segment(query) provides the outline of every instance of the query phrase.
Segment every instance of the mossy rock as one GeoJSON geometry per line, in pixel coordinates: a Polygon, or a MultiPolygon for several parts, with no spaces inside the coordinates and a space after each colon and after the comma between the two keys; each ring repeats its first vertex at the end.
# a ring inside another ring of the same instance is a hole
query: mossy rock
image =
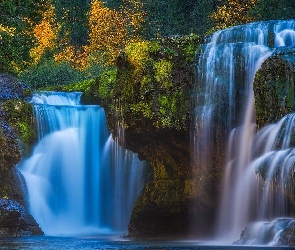
{"type": "Polygon", "coordinates": [[[101,105],[110,113],[117,116],[120,122],[123,122],[125,127],[130,127],[140,119],[149,120],[152,125],[155,129],[169,128],[170,129],[187,129],[190,118],[190,103],[193,80],[193,61],[195,53],[201,42],[201,38],[196,36],[186,36],[184,37],[159,39],[150,41],[144,41],[131,44],[127,46],[117,59],[116,64],[117,69],[108,71],[98,77],[94,86],[92,89],[101,105]]]}
{"type": "Polygon", "coordinates": [[[33,108],[31,104],[20,99],[14,100],[7,100],[2,103],[3,108],[5,112],[6,119],[11,127],[12,127],[17,136],[20,140],[21,146],[23,146],[23,154],[28,155],[33,144],[37,141],[37,132],[35,127],[35,123],[33,119],[33,108]]]}
{"type": "Polygon", "coordinates": [[[0,198],[0,237],[12,237],[31,236],[44,235],[44,234],[35,220],[26,210],[24,207],[15,201],[7,199],[0,198]]]}
{"type": "Polygon", "coordinates": [[[187,238],[195,234],[199,236],[204,236],[212,229],[210,225],[213,225],[214,215],[214,209],[204,201],[204,202],[195,199],[196,194],[200,192],[199,186],[196,183],[195,179],[171,179],[169,180],[163,180],[153,181],[146,186],[146,190],[137,201],[134,207],[127,234],[130,238],[180,238],[187,238]],[[198,225],[193,225],[194,221],[198,223],[198,225]]]}
{"type": "Polygon", "coordinates": [[[14,168],[21,158],[21,147],[27,148],[27,152],[29,152],[35,139],[33,120],[33,114],[31,105],[24,100],[30,99],[31,92],[29,88],[24,84],[20,82],[15,78],[11,76],[2,74],[0,77],[0,124],[0,143],[1,147],[0,152],[0,197],[6,197],[14,199],[23,203],[24,199],[23,194],[18,186],[20,180],[17,176],[16,169],[14,168]]]}
{"type": "Polygon", "coordinates": [[[253,86],[255,97],[256,121],[258,128],[260,128],[270,123],[276,122],[288,113],[294,111],[295,107],[295,92],[294,88],[295,72],[295,49],[292,50],[288,49],[285,53],[281,49],[278,54],[275,54],[266,60],[256,74],[253,86]]]}

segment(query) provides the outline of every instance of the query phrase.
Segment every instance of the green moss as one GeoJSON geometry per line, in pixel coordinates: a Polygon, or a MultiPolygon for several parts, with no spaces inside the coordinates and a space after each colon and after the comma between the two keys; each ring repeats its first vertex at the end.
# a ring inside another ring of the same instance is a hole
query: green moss
{"type": "Polygon", "coordinates": [[[285,115],[295,109],[295,91],[294,93],[295,66],[293,62],[294,52],[285,52],[287,53],[278,54],[271,57],[263,63],[261,69],[256,74],[253,86],[255,95],[255,105],[258,128],[267,125],[265,124],[276,122],[285,115]]]}
{"type": "Polygon", "coordinates": [[[109,70],[105,72],[104,71],[101,75],[100,74],[96,80],[98,97],[101,100],[112,99],[112,89],[116,79],[116,75],[117,73],[116,69],[112,70],[109,70]]]}
{"type": "Polygon", "coordinates": [[[89,92],[91,84],[93,84],[94,80],[95,79],[90,79],[92,80],[87,80],[79,82],[76,82],[66,86],[62,87],[61,91],[72,92],[89,92]]]}
{"type": "Polygon", "coordinates": [[[146,119],[150,120],[156,129],[166,128],[177,129],[187,129],[188,125],[190,109],[190,102],[193,78],[193,69],[192,65],[195,51],[200,46],[201,38],[192,35],[185,37],[160,39],[151,41],[147,41],[130,44],[126,47],[125,52],[120,55],[117,61],[117,66],[116,79],[114,84],[107,83],[108,87],[101,88],[106,90],[100,96],[100,101],[110,108],[111,112],[115,114],[116,107],[112,107],[111,100],[118,100],[121,106],[121,114],[116,113],[119,117],[124,117],[124,122],[127,127],[137,122],[137,119],[146,119]]]}
{"type": "Polygon", "coordinates": [[[17,164],[20,161],[21,157],[20,151],[18,145],[18,143],[15,138],[11,135],[9,131],[6,131],[6,134],[0,127],[0,146],[1,144],[0,151],[0,180],[1,178],[0,185],[0,197],[8,197],[12,198],[14,193],[13,190],[11,178],[11,168],[17,164]]]}
{"type": "Polygon", "coordinates": [[[172,88],[172,78],[171,80],[172,67],[173,67],[171,62],[166,60],[161,60],[159,61],[154,63],[155,80],[160,84],[162,88],[167,89],[169,89],[171,86],[172,88]]]}
{"type": "Polygon", "coordinates": [[[36,142],[37,138],[37,134],[34,123],[33,118],[33,110],[31,104],[28,103],[19,99],[17,100],[8,100],[3,103],[3,107],[6,112],[8,121],[11,126],[18,136],[23,146],[24,146],[25,154],[31,149],[32,145],[36,142]]]}

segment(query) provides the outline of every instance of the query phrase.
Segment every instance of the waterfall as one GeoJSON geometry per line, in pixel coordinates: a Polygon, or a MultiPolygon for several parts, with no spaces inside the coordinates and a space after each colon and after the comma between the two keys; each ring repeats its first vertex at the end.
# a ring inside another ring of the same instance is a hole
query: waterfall
{"type": "Polygon", "coordinates": [[[37,221],[46,235],[58,235],[110,233],[126,231],[133,205],[144,186],[144,175],[145,163],[138,160],[137,156],[130,151],[124,149],[114,142],[108,131],[104,109],[97,105],[80,105],[81,93],[46,92],[34,93],[32,98],[38,130],[39,139],[30,158],[24,160],[19,164],[19,168],[26,182],[29,201],[28,206],[31,213],[37,221]]]}
{"type": "Polygon", "coordinates": [[[281,21],[259,22],[234,27],[214,33],[210,40],[202,49],[199,60],[198,71],[198,78],[196,94],[194,145],[195,153],[194,159],[197,167],[204,170],[212,169],[214,163],[213,160],[221,145],[213,146],[220,137],[228,138],[226,152],[217,223],[217,236],[230,242],[237,240],[242,230],[252,221],[257,219],[261,220],[266,218],[265,212],[259,212],[255,205],[258,198],[258,190],[262,184],[257,179],[254,163],[258,156],[253,154],[252,149],[256,143],[254,135],[256,129],[255,120],[253,84],[255,74],[262,64],[273,52],[279,46],[295,46],[295,20],[281,21]]]}

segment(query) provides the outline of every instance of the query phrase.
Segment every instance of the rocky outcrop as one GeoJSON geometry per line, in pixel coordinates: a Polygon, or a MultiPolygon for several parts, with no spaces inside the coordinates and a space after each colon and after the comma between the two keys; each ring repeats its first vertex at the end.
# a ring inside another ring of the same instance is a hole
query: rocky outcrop
{"type": "Polygon", "coordinates": [[[283,246],[290,246],[295,247],[295,220],[292,220],[288,225],[280,234],[280,236],[278,240],[278,244],[276,245],[283,246]]]}
{"type": "Polygon", "coordinates": [[[279,48],[273,55],[264,62],[256,74],[253,86],[255,97],[256,118],[258,129],[270,123],[276,122],[288,113],[295,111],[295,48],[283,49],[279,48]]]}
{"type": "Polygon", "coordinates": [[[234,242],[234,244],[243,245],[266,245],[274,247],[274,246],[278,247],[295,246],[295,223],[294,219],[290,218],[279,218],[269,222],[265,221],[257,222],[251,224],[244,229],[241,234],[240,239],[234,242]]]}
{"type": "Polygon", "coordinates": [[[191,154],[190,141],[191,95],[193,90],[194,68],[194,55],[201,42],[200,37],[190,36],[188,37],[170,38],[141,42],[129,45],[117,60],[117,70],[104,73],[98,77],[97,81],[91,87],[91,91],[99,104],[103,106],[107,112],[108,123],[114,137],[120,137],[123,127],[124,135],[124,140],[120,141],[121,145],[137,153],[140,159],[149,161],[153,169],[153,180],[147,184],[145,190],[136,203],[131,218],[127,234],[131,238],[165,237],[185,237],[193,232],[199,235],[208,232],[213,224],[215,209],[214,196],[215,198],[216,185],[205,185],[209,182],[217,184],[216,177],[213,172],[199,171],[193,167],[193,158],[191,154]]]}
{"type": "Polygon", "coordinates": [[[34,126],[32,118],[32,108],[30,104],[25,101],[30,95],[31,91],[26,85],[20,82],[14,77],[4,74],[0,74],[0,147],[1,145],[0,155],[0,236],[40,235],[42,232],[34,220],[20,204],[25,205],[25,198],[22,177],[16,167],[21,158],[21,151],[25,153],[25,149],[29,150],[30,146],[35,140],[34,126]]]}
{"type": "MultiPolygon", "coordinates": [[[[0,77],[0,143],[1,147],[0,156],[0,197],[5,197],[14,199],[23,202],[23,195],[16,191],[19,189],[15,186],[16,180],[16,176],[14,166],[20,161],[21,157],[21,152],[20,147],[19,138],[16,132],[12,127],[9,122],[11,114],[6,107],[7,102],[16,101],[16,105],[20,104],[25,96],[25,92],[29,90],[29,88],[15,79],[15,78],[8,75],[2,74],[0,77]]],[[[18,106],[14,107],[17,108],[18,106]]]]}
{"type": "Polygon", "coordinates": [[[28,236],[43,235],[43,233],[39,226],[33,217],[29,214],[25,208],[18,203],[12,200],[0,198],[0,237],[7,236],[19,237],[22,236],[28,236]]]}

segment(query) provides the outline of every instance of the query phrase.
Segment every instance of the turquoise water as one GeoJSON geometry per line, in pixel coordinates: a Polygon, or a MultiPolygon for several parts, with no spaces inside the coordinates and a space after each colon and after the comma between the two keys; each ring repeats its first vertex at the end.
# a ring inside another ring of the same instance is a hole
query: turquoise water
{"type": "MultiPolygon", "coordinates": [[[[58,250],[63,249],[124,249],[185,249],[208,250],[224,250],[228,249],[233,250],[241,249],[243,250],[266,249],[281,249],[283,247],[255,246],[237,246],[233,245],[229,246],[220,246],[204,242],[190,241],[139,241],[127,240],[117,237],[51,237],[44,236],[40,237],[34,237],[12,238],[0,238],[0,249],[14,250],[27,249],[35,250],[44,249],[54,249],[58,250]]],[[[293,248],[285,247],[283,249],[295,249],[293,248]]]]}

